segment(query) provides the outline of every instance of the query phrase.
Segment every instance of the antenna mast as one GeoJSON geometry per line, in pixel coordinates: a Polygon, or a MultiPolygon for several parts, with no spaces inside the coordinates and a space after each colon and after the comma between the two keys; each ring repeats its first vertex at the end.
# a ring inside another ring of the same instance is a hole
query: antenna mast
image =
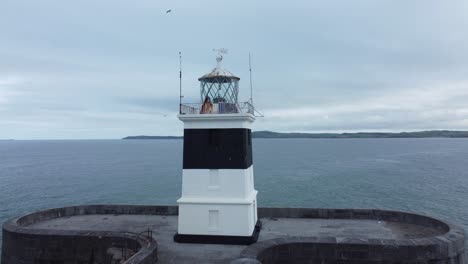
{"type": "Polygon", "coordinates": [[[182,112],[181,110],[182,106],[182,100],[183,96],[182,95],[182,59],[181,52],[179,52],[179,114],[183,113],[182,112]]]}
{"type": "Polygon", "coordinates": [[[249,51],[249,66],[250,82],[250,100],[253,107],[253,91],[252,80],[252,76],[251,59],[251,55],[249,51]]]}

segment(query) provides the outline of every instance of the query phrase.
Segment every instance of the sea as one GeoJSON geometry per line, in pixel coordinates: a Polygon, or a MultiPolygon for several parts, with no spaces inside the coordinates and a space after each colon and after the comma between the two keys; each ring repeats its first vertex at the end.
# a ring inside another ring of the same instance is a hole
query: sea
{"type": "MultiPolygon", "coordinates": [[[[258,191],[258,205],[265,207],[361,208],[373,208],[408,211],[430,215],[459,225],[468,230],[468,139],[444,138],[425,138],[421,139],[253,139],[255,187],[258,191]]],[[[86,204],[132,204],[175,205],[181,193],[182,149],[182,139],[165,140],[76,140],[0,141],[0,223],[8,219],[41,209],[86,204]]]]}

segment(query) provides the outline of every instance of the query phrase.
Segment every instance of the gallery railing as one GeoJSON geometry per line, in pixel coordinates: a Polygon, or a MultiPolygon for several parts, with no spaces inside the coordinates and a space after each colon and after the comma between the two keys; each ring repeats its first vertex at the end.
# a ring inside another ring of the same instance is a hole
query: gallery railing
{"type": "Polygon", "coordinates": [[[249,113],[254,115],[254,109],[253,105],[249,102],[231,103],[220,102],[220,103],[207,104],[199,103],[185,103],[180,105],[180,114],[223,114],[244,113],[249,113]]]}

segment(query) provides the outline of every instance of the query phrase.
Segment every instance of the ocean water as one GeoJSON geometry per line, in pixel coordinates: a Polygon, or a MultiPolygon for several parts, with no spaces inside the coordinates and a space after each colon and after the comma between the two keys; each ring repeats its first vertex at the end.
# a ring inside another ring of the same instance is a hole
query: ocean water
{"type": "MultiPolygon", "coordinates": [[[[291,207],[356,208],[376,208],[409,211],[431,215],[462,226],[468,231],[468,139],[253,139],[255,186],[259,192],[258,206],[291,207]]],[[[181,192],[182,140],[74,140],[70,141],[0,141],[0,223],[15,216],[42,209],[81,204],[165,204],[174,205],[181,192]]]]}

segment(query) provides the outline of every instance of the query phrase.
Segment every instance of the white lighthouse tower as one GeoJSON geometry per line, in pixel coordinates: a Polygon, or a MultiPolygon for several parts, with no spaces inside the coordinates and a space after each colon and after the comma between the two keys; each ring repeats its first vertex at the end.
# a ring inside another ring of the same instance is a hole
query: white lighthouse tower
{"type": "Polygon", "coordinates": [[[221,68],[223,50],[217,55],[217,65],[211,72],[200,77],[200,102],[195,104],[181,104],[179,118],[184,124],[182,195],[178,202],[179,207],[178,232],[174,237],[175,242],[189,243],[250,244],[256,242],[260,229],[260,223],[257,218],[257,205],[256,200],[257,192],[254,187],[251,130],[251,126],[255,120],[254,109],[250,102],[238,103],[238,86],[240,78],[221,68]]]}

